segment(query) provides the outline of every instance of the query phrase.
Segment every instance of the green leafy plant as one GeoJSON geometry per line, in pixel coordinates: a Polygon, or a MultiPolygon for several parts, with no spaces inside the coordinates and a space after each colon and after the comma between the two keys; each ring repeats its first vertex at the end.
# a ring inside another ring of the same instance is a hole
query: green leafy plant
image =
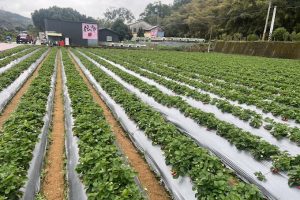
{"type": "MultiPolygon", "coordinates": [[[[166,82],[166,79],[160,79],[164,76],[170,79],[184,83],[199,89],[219,95],[221,97],[249,105],[253,105],[265,112],[288,119],[298,119],[300,115],[296,95],[293,91],[297,81],[293,71],[288,76],[288,82],[286,77],[281,77],[280,73],[285,73],[287,70],[280,65],[290,65],[294,71],[294,66],[299,66],[299,63],[293,62],[282,62],[277,60],[274,62],[262,58],[260,61],[268,66],[268,70],[257,64],[257,60],[244,57],[212,55],[208,57],[199,55],[180,55],[179,53],[161,52],[130,51],[112,50],[98,50],[80,50],[128,82],[154,98],[157,101],[169,107],[171,106],[179,109],[184,115],[193,119],[201,126],[206,126],[208,130],[216,130],[217,134],[225,138],[241,150],[250,151],[256,160],[272,160],[272,156],[280,156],[284,152],[280,152],[276,146],[271,145],[257,137],[252,136],[249,132],[245,132],[210,115],[202,112],[188,105],[179,98],[168,97],[153,87],[148,86],[141,81],[132,77],[99,58],[93,54],[98,54],[105,58],[121,64],[125,67],[138,73],[143,76],[152,79],[179,94],[191,97],[196,99],[202,101],[197,95],[192,94],[197,92],[178,85],[173,82],[166,82]],[[164,59],[172,55],[172,59],[164,59]],[[269,72],[264,73],[265,69],[269,72]],[[231,59],[235,60],[234,64],[231,59]],[[263,78],[260,73],[264,74],[263,78]],[[209,63],[216,63],[212,65],[209,63]]],[[[297,141],[298,135],[298,131],[281,123],[276,123],[269,119],[264,119],[255,112],[231,105],[218,99],[212,98],[209,103],[216,106],[225,112],[228,112],[242,119],[250,120],[252,126],[258,128],[262,126],[262,122],[266,120],[267,124],[266,128],[272,135],[275,126],[282,126],[288,130],[287,134],[278,133],[278,139],[284,137],[288,138],[292,141],[297,141]]],[[[289,154],[288,159],[294,159],[289,154]]]]}
{"type": "MultiPolygon", "coordinates": [[[[229,180],[233,179],[232,172],[223,165],[221,161],[206,150],[201,148],[190,138],[179,132],[177,128],[172,124],[167,122],[162,115],[147,105],[141,102],[135,95],[131,94],[112,78],[107,75],[81,55],[74,51],[76,55],[89,70],[102,87],[117,103],[123,107],[127,115],[138,124],[140,129],[145,131],[146,135],[151,139],[154,144],[160,145],[166,156],[166,163],[172,167],[172,171],[170,171],[174,178],[185,175],[189,175],[194,183],[194,188],[199,198],[215,199],[222,194],[231,194],[232,196],[249,197],[249,196],[255,199],[261,199],[261,195],[257,189],[251,185],[243,183],[237,179],[236,184],[229,184],[229,180]]],[[[168,105],[179,100],[178,98],[172,100],[163,97],[163,101],[168,105]]],[[[211,118],[203,115],[203,119],[211,121],[211,118]]],[[[151,90],[152,94],[156,95],[154,90],[151,90]]],[[[193,113],[195,109],[189,111],[193,113]]]]}
{"type": "Polygon", "coordinates": [[[30,46],[28,45],[23,45],[10,49],[6,50],[1,52],[0,57],[0,59],[7,58],[13,55],[14,54],[18,53],[26,49],[30,48],[30,46]]]}
{"type": "Polygon", "coordinates": [[[254,175],[256,176],[259,181],[266,181],[266,179],[264,175],[263,176],[262,172],[255,172],[254,175]]]}
{"type": "Polygon", "coordinates": [[[77,171],[84,184],[89,199],[131,199],[135,200],[143,198],[134,180],[136,174],[125,161],[115,144],[115,138],[108,124],[105,120],[102,109],[94,102],[92,95],[85,83],[79,74],[65,49],[62,52],[63,59],[62,57],[67,79],[66,83],[72,104],[72,116],[75,122],[74,123],[73,132],[79,139],[78,145],[79,149],[79,163],[76,168],[77,171]]]}
{"type": "Polygon", "coordinates": [[[53,49],[48,57],[39,71],[39,75],[33,80],[28,90],[24,95],[16,110],[3,125],[2,133],[0,133],[0,199],[19,199],[23,196],[20,190],[24,185],[27,178],[27,171],[29,167],[29,164],[32,159],[32,153],[39,138],[43,124],[43,118],[46,113],[46,109],[48,97],[51,87],[51,78],[54,71],[54,63],[56,54],[56,50],[53,49]]]}
{"type": "Polygon", "coordinates": [[[296,187],[294,186],[299,187],[300,185],[300,167],[298,166],[296,167],[291,170],[290,170],[288,174],[290,178],[289,177],[289,182],[288,182],[291,187],[296,187]]]}
{"type": "Polygon", "coordinates": [[[13,67],[1,74],[0,75],[0,91],[1,91],[10,84],[25,70],[30,67],[31,64],[35,62],[38,58],[40,58],[43,53],[48,49],[46,48],[42,48],[29,57],[21,62],[17,64],[13,67]]]}
{"type": "Polygon", "coordinates": [[[27,52],[31,50],[31,51],[35,51],[34,50],[38,48],[36,47],[32,47],[34,48],[28,48],[14,54],[7,57],[2,60],[0,60],[0,68],[5,66],[13,61],[26,55],[30,53],[31,52],[27,52]]]}

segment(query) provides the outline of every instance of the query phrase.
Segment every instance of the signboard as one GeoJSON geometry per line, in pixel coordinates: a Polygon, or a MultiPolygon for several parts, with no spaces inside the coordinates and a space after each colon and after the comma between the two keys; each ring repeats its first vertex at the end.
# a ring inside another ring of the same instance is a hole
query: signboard
{"type": "Polygon", "coordinates": [[[70,45],[70,41],[68,37],[66,37],[65,40],[65,45],[68,46],[70,45]]]}
{"type": "Polygon", "coordinates": [[[98,29],[97,24],[94,24],[82,23],[82,38],[85,39],[91,39],[98,40],[98,29]]]}

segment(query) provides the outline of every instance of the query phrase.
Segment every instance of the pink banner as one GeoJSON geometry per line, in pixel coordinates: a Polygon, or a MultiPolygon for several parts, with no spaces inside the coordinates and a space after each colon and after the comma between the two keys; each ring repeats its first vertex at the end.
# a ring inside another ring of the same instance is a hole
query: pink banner
{"type": "Polygon", "coordinates": [[[82,23],[82,38],[85,39],[98,39],[98,29],[97,24],[92,24],[82,23]]]}

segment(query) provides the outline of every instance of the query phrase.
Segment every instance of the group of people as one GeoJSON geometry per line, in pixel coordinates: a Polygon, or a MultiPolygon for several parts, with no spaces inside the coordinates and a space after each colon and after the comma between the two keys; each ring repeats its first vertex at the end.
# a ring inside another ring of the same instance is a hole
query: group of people
{"type": "Polygon", "coordinates": [[[52,41],[50,42],[50,46],[65,46],[65,41],[64,40],[60,40],[58,41],[52,41]]]}

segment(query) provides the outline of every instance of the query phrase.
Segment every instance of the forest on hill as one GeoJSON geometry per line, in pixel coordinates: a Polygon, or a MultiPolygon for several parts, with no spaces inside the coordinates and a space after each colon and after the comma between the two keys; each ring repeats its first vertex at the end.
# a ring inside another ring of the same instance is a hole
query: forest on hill
{"type": "MultiPolygon", "coordinates": [[[[165,36],[172,37],[195,37],[208,39],[211,34],[213,39],[232,40],[257,40],[261,38],[264,28],[269,4],[269,0],[174,0],[173,4],[168,5],[164,4],[159,1],[147,5],[144,11],[140,14],[139,19],[147,22],[153,25],[159,25],[165,30],[165,36]]],[[[102,18],[95,19],[81,14],[75,10],[70,8],[60,8],[55,6],[47,9],[43,9],[37,10],[32,13],[32,18],[34,25],[40,30],[44,29],[44,18],[77,21],[89,21],[98,22],[100,27],[110,28],[124,35],[124,38],[130,39],[130,32],[126,25],[136,20],[130,9],[124,8],[119,8],[107,9],[102,18]]],[[[270,26],[274,6],[277,6],[277,10],[274,28],[273,40],[288,41],[300,40],[300,0],[272,0],[272,5],[268,25],[268,31],[270,26]]]]}
{"type": "MultiPolygon", "coordinates": [[[[269,0],[174,0],[173,5],[166,5],[159,2],[148,4],[145,10],[140,16],[140,18],[152,24],[159,24],[164,28],[167,36],[192,37],[201,37],[208,38],[211,31],[214,38],[225,39],[228,37],[236,37],[236,39],[249,36],[254,34],[258,37],[262,35],[264,29],[267,12],[269,4],[269,0]]],[[[291,37],[300,32],[300,0],[272,0],[272,7],[269,20],[269,27],[273,11],[273,7],[277,5],[277,11],[275,23],[275,28],[283,27],[286,32],[286,37],[291,37]]]]}
{"type": "Polygon", "coordinates": [[[15,38],[18,32],[24,30],[25,30],[29,27],[28,26],[32,25],[32,22],[30,18],[27,18],[18,14],[10,12],[0,9],[0,41],[6,40],[5,39],[6,36],[11,36],[14,38],[15,38]]]}

